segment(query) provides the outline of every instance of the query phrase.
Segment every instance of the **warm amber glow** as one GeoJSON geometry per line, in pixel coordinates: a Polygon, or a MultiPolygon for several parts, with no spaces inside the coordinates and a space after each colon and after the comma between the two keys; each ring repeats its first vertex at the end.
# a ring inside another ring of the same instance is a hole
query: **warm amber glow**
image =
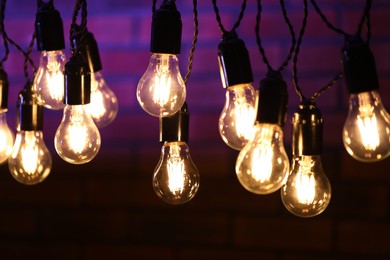
{"type": "Polygon", "coordinates": [[[88,130],[87,127],[81,124],[73,124],[68,127],[69,144],[70,148],[76,153],[80,153],[84,151],[86,144],[88,130]]]}
{"type": "MultiPolygon", "coordinates": [[[[47,87],[49,90],[50,95],[52,99],[57,100],[59,101],[63,99],[64,93],[64,77],[61,71],[48,69],[48,73],[47,71],[46,76],[47,87]]],[[[54,63],[50,63],[49,62],[48,67],[58,67],[61,65],[60,64],[56,62],[54,63]]]]}
{"type": "Polygon", "coordinates": [[[253,127],[253,118],[255,118],[255,111],[254,107],[250,104],[247,103],[245,99],[239,99],[235,101],[236,105],[235,112],[236,121],[235,119],[236,124],[235,124],[237,135],[244,138],[248,140],[252,138],[251,137],[253,133],[252,129],[253,127]]]}
{"type": "Polygon", "coordinates": [[[24,169],[27,174],[35,174],[40,163],[38,159],[39,157],[39,148],[37,145],[35,134],[32,130],[31,132],[26,132],[25,141],[25,145],[21,147],[21,159],[23,166],[24,169]]]}
{"type": "Polygon", "coordinates": [[[93,118],[99,118],[103,116],[106,112],[106,108],[105,107],[103,94],[98,88],[98,82],[92,74],[91,77],[91,101],[88,105],[87,107],[89,112],[93,118]]]}
{"type": "Polygon", "coordinates": [[[358,116],[358,126],[362,141],[362,143],[366,150],[374,151],[379,145],[379,137],[377,125],[377,121],[375,115],[371,115],[373,116],[358,116]]]}
{"type": "Polygon", "coordinates": [[[153,101],[158,104],[162,106],[166,105],[168,103],[171,89],[170,88],[172,81],[171,77],[169,74],[169,57],[166,57],[161,59],[161,64],[157,66],[156,71],[157,69],[156,74],[154,78],[154,82],[155,88],[153,95],[153,101]]]}
{"type": "Polygon", "coordinates": [[[180,158],[180,155],[179,146],[175,144],[171,146],[170,158],[169,158],[167,163],[168,179],[168,187],[171,192],[176,195],[182,193],[185,185],[185,173],[186,175],[184,164],[184,160],[180,158]]]}
{"type": "Polygon", "coordinates": [[[259,182],[264,182],[270,179],[271,175],[272,175],[273,163],[273,158],[274,154],[272,149],[269,143],[269,146],[261,146],[254,150],[253,154],[252,167],[252,175],[255,180],[259,182]]]}
{"type": "Polygon", "coordinates": [[[313,167],[313,163],[311,161],[309,157],[305,157],[299,162],[300,164],[300,168],[298,173],[297,173],[295,181],[296,185],[295,189],[296,189],[297,196],[298,202],[309,205],[313,203],[314,201],[315,196],[316,192],[316,186],[314,174],[315,173],[311,172],[311,168],[313,167]]]}

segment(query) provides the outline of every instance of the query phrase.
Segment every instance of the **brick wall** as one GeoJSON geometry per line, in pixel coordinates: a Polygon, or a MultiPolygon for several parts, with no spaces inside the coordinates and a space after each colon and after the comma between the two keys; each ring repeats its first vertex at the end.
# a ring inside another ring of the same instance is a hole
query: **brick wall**
{"type": "MultiPolygon", "coordinates": [[[[390,227],[390,159],[374,164],[363,164],[351,159],[342,146],[341,131],[347,111],[348,97],[342,80],[317,100],[325,121],[323,165],[333,187],[332,200],[327,210],[319,216],[311,219],[300,219],[288,213],[281,203],[279,192],[266,196],[253,195],[242,188],[235,177],[234,166],[237,153],[226,146],[219,137],[217,122],[225,97],[220,80],[216,55],[220,36],[210,1],[199,0],[199,39],[194,59],[194,68],[188,84],[188,103],[191,113],[189,146],[193,159],[201,174],[201,184],[197,196],[190,202],[181,206],[169,206],[155,196],[151,184],[152,172],[159,158],[161,145],[158,141],[158,120],[149,116],[139,107],[135,97],[136,86],[148,63],[151,14],[151,1],[91,0],[88,4],[88,25],[98,41],[106,80],[118,97],[120,107],[117,119],[109,126],[101,130],[102,146],[99,155],[89,164],[78,166],[68,164],[60,159],[54,150],[53,137],[62,115],[59,111],[45,111],[45,139],[53,157],[53,168],[49,177],[41,184],[29,188],[17,183],[8,172],[7,165],[0,166],[0,259],[149,259],[153,258],[170,259],[388,259],[390,255],[389,239],[390,227]]],[[[311,7],[308,26],[298,64],[298,74],[304,93],[308,96],[327,83],[341,68],[339,57],[344,38],[327,29],[311,7]]],[[[372,7],[372,36],[371,47],[375,55],[381,83],[381,94],[384,104],[390,109],[390,2],[386,0],[375,0],[372,7]]],[[[265,1],[261,32],[265,49],[272,65],[278,67],[286,55],[290,42],[287,26],[283,23],[278,1],[265,1]]],[[[23,46],[27,46],[31,36],[35,14],[35,3],[25,0],[8,0],[5,24],[10,36],[23,46]]],[[[364,0],[319,1],[320,6],[332,22],[350,32],[354,32],[364,5],[364,0]]],[[[254,34],[256,7],[254,0],[250,0],[238,34],[245,40],[250,53],[256,87],[266,72],[256,45],[254,34]]],[[[12,48],[6,67],[10,80],[8,124],[14,125],[16,95],[24,84],[22,57],[12,48]]],[[[187,60],[192,38],[192,1],[186,0],[177,3],[183,17],[183,46],[180,58],[182,74],[186,72],[187,60]]],[[[240,1],[219,1],[223,23],[228,28],[233,24],[239,12],[240,1]]],[[[67,39],[74,1],[56,0],[55,4],[62,14],[67,39]]],[[[302,16],[302,1],[289,0],[286,7],[297,29],[302,16]]],[[[298,97],[293,90],[290,66],[284,74],[289,86],[290,97],[288,121],[298,104],[298,97]]],[[[288,122],[285,128],[286,150],[291,153],[291,127],[288,122]]],[[[39,56],[34,49],[33,57],[36,62],[39,56]]],[[[69,42],[66,50],[69,57],[69,42]]]]}

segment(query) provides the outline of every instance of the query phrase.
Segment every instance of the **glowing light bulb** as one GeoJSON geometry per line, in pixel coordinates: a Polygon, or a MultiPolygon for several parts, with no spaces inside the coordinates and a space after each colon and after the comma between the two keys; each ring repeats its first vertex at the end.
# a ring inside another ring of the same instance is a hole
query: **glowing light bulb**
{"type": "Polygon", "coordinates": [[[228,87],[226,93],[226,102],[219,118],[219,132],[224,142],[230,147],[237,150],[241,150],[248,141],[248,140],[252,138],[253,131],[253,127],[256,117],[256,93],[251,84],[241,84],[228,87]]]}
{"type": "Polygon", "coordinates": [[[118,110],[118,102],[116,97],[114,93],[107,85],[100,72],[96,72],[91,75],[91,102],[86,106],[94,121],[97,127],[103,127],[109,125],[116,117],[118,110]]]}
{"type": "Polygon", "coordinates": [[[154,171],[153,182],[153,188],[156,194],[164,201],[171,204],[182,204],[192,199],[195,195],[199,187],[199,179],[200,179],[198,170],[190,157],[189,148],[185,142],[166,142],[162,148],[160,160],[154,171]]]}
{"type": "Polygon", "coordinates": [[[0,110],[0,164],[4,163],[8,158],[12,151],[13,146],[14,142],[14,135],[12,131],[10,129],[7,123],[6,118],[6,112],[1,112],[0,110]]]}
{"type": "Polygon", "coordinates": [[[19,131],[16,136],[15,144],[11,155],[8,160],[9,168],[12,176],[19,182],[27,185],[31,185],[39,183],[46,179],[51,170],[52,161],[50,153],[44,142],[42,131],[19,131]]]}
{"type": "Polygon", "coordinates": [[[296,156],[293,160],[293,164],[291,172],[286,183],[281,190],[281,196],[284,206],[292,213],[300,217],[313,217],[323,212],[329,204],[331,197],[331,187],[328,179],[324,173],[322,168],[320,156],[318,155],[303,155],[301,156],[296,156]]]}
{"type": "Polygon", "coordinates": [[[92,118],[86,110],[84,105],[66,105],[61,123],[56,132],[55,137],[55,148],[60,157],[66,161],[73,164],[83,164],[92,160],[97,154],[100,148],[101,143],[100,134],[92,118]]]}
{"type": "Polygon", "coordinates": [[[283,145],[283,133],[281,127],[275,124],[256,123],[254,138],[248,142],[240,152],[236,162],[236,171],[237,177],[243,187],[252,193],[261,194],[268,194],[276,191],[285,183],[289,170],[289,161],[283,145]]]}
{"type": "Polygon", "coordinates": [[[57,50],[55,51],[42,51],[40,59],[40,64],[36,76],[34,80],[33,87],[37,95],[38,100],[42,106],[47,107],[45,108],[56,110],[63,109],[64,107],[63,98],[64,100],[64,66],[66,62],[66,58],[62,50],[57,50]]]}
{"type": "Polygon", "coordinates": [[[153,116],[160,117],[165,117],[173,115],[181,108],[185,101],[186,97],[186,88],[180,73],[176,55],[170,54],[166,54],[154,53],[151,58],[148,68],[140,80],[137,87],[137,99],[141,107],[148,113],[153,116]]]}
{"type": "Polygon", "coordinates": [[[383,106],[379,95],[375,90],[370,92],[363,92],[355,94],[351,94],[350,99],[349,112],[343,128],[343,140],[345,148],[350,155],[357,160],[364,162],[374,162],[382,160],[390,156],[390,117],[389,115],[383,106]]]}

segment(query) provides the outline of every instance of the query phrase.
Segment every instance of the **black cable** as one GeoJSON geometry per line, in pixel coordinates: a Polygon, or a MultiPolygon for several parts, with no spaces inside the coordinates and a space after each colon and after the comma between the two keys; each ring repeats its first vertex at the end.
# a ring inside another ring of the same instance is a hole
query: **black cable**
{"type": "Polygon", "coordinates": [[[280,0],[280,4],[282,9],[283,16],[288,27],[290,32],[291,38],[291,46],[287,56],[285,60],[280,67],[279,66],[278,72],[282,72],[288,65],[291,59],[292,58],[296,43],[296,38],[294,29],[289,18],[288,17],[284,0],[280,0]]]}
{"type": "Polygon", "coordinates": [[[72,20],[70,31],[70,44],[72,55],[75,55],[79,53],[80,49],[80,44],[75,44],[75,41],[79,42],[77,43],[82,43],[86,34],[87,30],[87,4],[86,0],[77,0],[73,11],[72,20]],[[77,24],[77,17],[79,13],[79,12],[81,8],[81,22],[79,27],[77,24]]]}
{"type": "Polygon", "coordinates": [[[246,0],[243,0],[240,13],[239,12],[239,16],[237,20],[233,26],[231,30],[227,31],[224,27],[222,23],[217,4],[217,0],[212,0],[213,5],[216,16],[216,21],[217,19],[218,26],[222,34],[226,34],[228,32],[233,31],[238,28],[243,18],[246,7],[246,0]]]}
{"type": "Polygon", "coordinates": [[[186,84],[190,76],[192,69],[193,62],[193,58],[196,46],[198,35],[198,19],[197,4],[197,0],[193,0],[193,6],[194,24],[194,34],[188,60],[189,60],[188,69],[187,67],[187,72],[184,78],[184,83],[186,84]]]}
{"type": "Polygon", "coordinates": [[[316,92],[311,98],[311,99],[313,102],[323,93],[328,89],[335,85],[338,80],[342,78],[343,74],[344,73],[340,72],[326,85],[316,92]]]}
{"type": "MultiPolygon", "coordinates": [[[[372,1],[373,0],[366,0],[366,4],[364,10],[364,12],[360,20],[356,34],[359,35],[361,35],[362,30],[365,23],[369,21],[369,14],[371,9],[372,1]]],[[[367,27],[369,27],[368,25],[367,27]]]]}
{"type": "Polygon", "coordinates": [[[3,64],[6,60],[7,61],[9,54],[9,45],[7,40],[7,36],[5,32],[4,19],[5,14],[6,0],[1,0],[0,7],[0,32],[2,37],[5,50],[5,53],[3,58],[1,59],[0,64],[0,69],[3,70],[3,64]]]}

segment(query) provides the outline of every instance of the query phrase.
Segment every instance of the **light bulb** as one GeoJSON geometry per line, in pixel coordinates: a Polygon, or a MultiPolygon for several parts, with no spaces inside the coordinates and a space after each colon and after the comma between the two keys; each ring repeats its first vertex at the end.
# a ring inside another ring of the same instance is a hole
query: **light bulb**
{"type": "Polygon", "coordinates": [[[68,105],[65,106],[62,120],[55,134],[55,148],[60,157],[66,161],[73,164],[83,164],[92,160],[97,154],[100,148],[101,143],[100,134],[92,118],[89,114],[84,105],[68,105]]]}
{"type": "Polygon", "coordinates": [[[14,147],[11,155],[8,160],[9,170],[14,178],[21,183],[31,185],[42,182],[49,174],[51,170],[52,161],[50,153],[44,142],[42,131],[24,131],[22,130],[17,133],[14,147]]]}
{"type": "Polygon", "coordinates": [[[64,66],[66,62],[66,58],[62,50],[56,50],[54,51],[42,51],[40,58],[40,64],[33,84],[34,90],[37,94],[37,98],[41,105],[49,109],[57,110],[65,108],[63,103],[64,95],[64,66]]]}
{"type": "Polygon", "coordinates": [[[350,155],[357,160],[364,162],[374,162],[382,160],[390,156],[390,117],[389,115],[383,106],[379,94],[375,91],[374,91],[351,94],[348,115],[343,128],[343,140],[345,148],[350,155]]]}
{"type": "Polygon", "coordinates": [[[166,54],[154,53],[151,58],[148,68],[140,80],[137,87],[137,99],[141,107],[148,113],[153,116],[160,117],[165,117],[173,115],[181,108],[185,101],[186,97],[186,88],[180,73],[176,55],[170,54],[166,54]]]}
{"type": "Polygon", "coordinates": [[[274,192],[280,188],[285,182],[289,172],[289,161],[283,145],[283,132],[280,126],[273,124],[260,123],[256,122],[255,131],[253,139],[248,142],[240,152],[236,162],[236,171],[237,177],[243,187],[252,193],[261,194],[268,194],[274,192]]]}
{"type": "Polygon", "coordinates": [[[253,127],[256,116],[256,92],[250,83],[246,84],[242,84],[228,87],[226,93],[226,102],[219,118],[219,132],[224,142],[230,147],[237,150],[241,150],[248,141],[248,140],[252,138],[253,127]]]}
{"type": "Polygon", "coordinates": [[[182,204],[189,201],[195,196],[199,187],[199,173],[190,156],[189,149],[186,143],[181,141],[177,142],[166,142],[162,148],[160,160],[154,171],[153,180],[153,188],[156,194],[164,201],[171,204],[182,204]]]}
{"type": "Polygon", "coordinates": [[[281,196],[283,204],[291,213],[300,217],[313,217],[323,212],[329,204],[331,197],[331,188],[330,183],[322,168],[320,156],[318,155],[302,155],[300,156],[296,156],[293,160],[293,166],[286,183],[281,190],[281,196]]]}
{"type": "Polygon", "coordinates": [[[116,97],[114,93],[107,85],[100,72],[96,72],[91,74],[91,102],[86,106],[94,121],[97,127],[103,127],[109,125],[116,117],[118,110],[118,102],[116,97]]]}
{"type": "Polygon", "coordinates": [[[1,112],[0,110],[0,164],[4,163],[8,158],[12,151],[13,146],[14,142],[14,135],[12,131],[10,129],[7,123],[6,118],[6,112],[1,112]]]}

